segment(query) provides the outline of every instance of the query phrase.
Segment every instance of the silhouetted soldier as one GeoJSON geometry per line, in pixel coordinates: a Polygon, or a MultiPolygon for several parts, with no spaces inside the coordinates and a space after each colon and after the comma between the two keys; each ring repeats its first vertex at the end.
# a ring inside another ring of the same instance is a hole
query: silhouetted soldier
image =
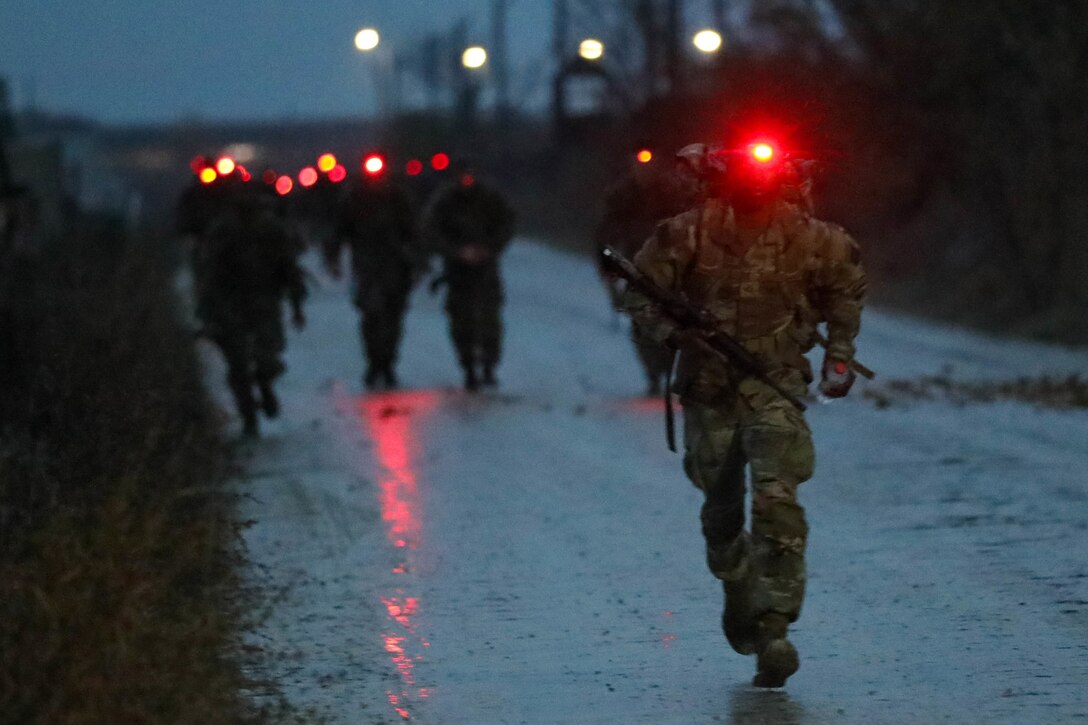
{"type": "Polygon", "coordinates": [[[294,325],[301,330],[305,323],[301,305],[306,295],[302,269],[298,262],[302,243],[272,211],[273,200],[247,190],[218,214],[209,226],[199,250],[199,274],[195,279],[198,313],[204,325],[204,333],[220,347],[228,365],[228,381],[247,435],[258,434],[256,387],[261,409],[270,418],[278,416],[279,404],[272,387],[274,381],[285,369],[282,359],[285,343],[281,305],[285,298],[291,302],[294,325]]]}
{"type": "MultiPolygon", "coordinates": [[[[605,212],[596,229],[595,238],[599,261],[601,252],[607,245],[615,248],[626,257],[633,257],[659,221],[680,213],[694,203],[694,199],[685,194],[672,168],[662,168],[663,161],[656,158],[648,148],[641,147],[633,152],[628,172],[608,190],[605,199],[605,212]]],[[[647,340],[635,339],[635,349],[646,375],[648,395],[658,395],[673,363],[674,352],[666,347],[647,340]]],[[[601,266],[599,270],[613,307],[619,308],[622,295],[622,283],[601,266]]]]}
{"type": "Polygon", "coordinates": [[[425,223],[428,239],[444,260],[443,276],[438,282],[448,285],[446,305],[451,335],[464,375],[464,386],[472,392],[481,385],[492,386],[497,384],[495,370],[501,358],[503,289],[498,261],[513,236],[514,212],[498,192],[480,181],[463,167],[456,183],[438,191],[427,212],[425,223]]]}
{"type": "Polygon", "coordinates": [[[379,156],[371,155],[365,160],[363,178],[350,186],[341,202],[337,233],[325,247],[326,264],[334,277],[340,277],[340,256],[344,245],[350,249],[354,283],[354,303],[361,315],[360,332],[367,367],[362,381],[368,389],[381,385],[394,389],[398,384],[395,368],[411,289],[426,269],[426,259],[418,244],[416,210],[412,197],[389,178],[384,161],[379,156]]]}

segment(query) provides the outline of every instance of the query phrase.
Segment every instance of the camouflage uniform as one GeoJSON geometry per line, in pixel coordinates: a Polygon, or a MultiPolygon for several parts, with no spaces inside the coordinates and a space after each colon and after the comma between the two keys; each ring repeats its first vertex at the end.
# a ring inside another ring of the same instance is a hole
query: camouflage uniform
{"type": "MultiPolygon", "coordinates": [[[[603,259],[600,253],[607,245],[613,247],[627,257],[633,256],[658,223],[688,208],[677,185],[671,184],[665,175],[643,164],[639,164],[619,182],[608,191],[605,201],[605,212],[596,230],[597,260],[603,259]]],[[[658,394],[673,362],[674,352],[663,345],[646,340],[634,339],[635,349],[646,375],[648,385],[647,392],[651,395],[658,394]]],[[[621,304],[622,290],[617,279],[602,267],[599,271],[613,305],[618,308],[621,304]]]]}
{"type": "Polygon", "coordinates": [[[464,372],[466,389],[475,390],[481,382],[485,385],[495,385],[494,371],[501,358],[503,290],[498,260],[513,236],[514,212],[498,192],[467,176],[459,183],[439,192],[428,211],[425,224],[429,237],[444,261],[443,279],[448,286],[446,309],[449,317],[451,336],[464,372]]]}
{"type": "MultiPolygon", "coordinates": [[[[798,619],[805,589],[804,553],[808,529],[796,489],[813,474],[814,454],[811,434],[802,414],[767,385],[684,341],[680,334],[681,355],[676,385],[685,408],[685,472],[706,497],[701,516],[709,569],[725,583],[727,606],[723,624],[728,638],[738,653],[758,653],[761,642],[784,637],[787,624],[798,619]],[[750,537],[745,531],[745,465],[751,467],[752,521],[750,537]]],[[[738,226],[732,208],[717,198],[661,224],[634,259],[636,265],[656,283],[711,311],[722,327],[762,361],[773,379],[793,394],[803,395],[814,375],[804,354],[813,347],[816,322],[828,322],[829,359],[852,360],[866,283],[856,243],[839,227],[813,219],[805,210],[779,198],[764,231],[745,235],[738,226]]],[[[640,334],[653,341],[677,340],[676,330],[641,293],[630,291],[624,300],[640,334]]]]}
{"type": "Polygon", "coordinates": [[[302,271],[298,263],[302,245],[278,217],[256,199],[244,198],[219,214],[211,224],[199,249],[199,275],[195,278],[198,312],[205,326],[205,332],[221,349],[228,365],[228,381],[248,435],[257,433],[255,387],[259,388],[263,410],[270,418],[278,414],[278,403],[272,390],[272,383],[285,369],[281,356],[285,348],[281,303],[286,295],[295,310],[296,324],[301,324],[301,305],[306,293],[302,271]]]}
{"type": "Polygon", "coordinates": [[[416,210],[413,200],[407,192],[384,179],[366,179],[352,186],[341,203],[340,216],[336,237],[325,246],[326,260],[333,269],[338,269],[338,259],[343,245],[350,247],[354,282],[354,303],[361,315],[360,334],[367,365],[364,381],[367,387],[374,387],[381,377],[387,387],[395,387],[397,383],[394,371],[410,292],[416,280],[425,270],[426,260],[417,243],[416,210]]]}

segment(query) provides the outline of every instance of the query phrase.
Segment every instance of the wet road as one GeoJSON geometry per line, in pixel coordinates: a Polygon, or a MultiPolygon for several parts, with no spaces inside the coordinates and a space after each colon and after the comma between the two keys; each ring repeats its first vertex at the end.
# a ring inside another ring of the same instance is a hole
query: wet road
{"type": "MultiPolygon", "coordinates": [[[[818,473],[801,491],[811,524],[809,597],[794,636],[803,664],[784,692],[759,691],[748,686],[755,662],[731,653],[719,631],[721,589],[704,569],[698,514],[700,498],[664,445],[660,403],[635,398],[643,383],[623,334],[614,331],[589,263],[521,242],[508,255],[508,351],[501,394],[463,395],[439,302],[420,291],[414,298],[401,369],[405,392],[363,396],[354,313],[342,288],[328,283],[313,296],[308,330],[291,339],[283,391],[285,413],[251,449],[244,516],[257,521],[246,533],[258,579],[283,591],[253,641],[276,653],[270,672],[293,702],[337,722],[508,723],[905,723],[1076,722],[1088,717],[1088,413],[1047,411],[1008,402],[964,407],[923,401],[880,410],[859,397],[810,411],[818,452],[818,473]]],[[[1088,355],[1026,345],[1008,345],[874,313],[866,321],[860,351],[885,378],[937,373],[949,365],[967,379],[1088,370],[1088,355]]]]}

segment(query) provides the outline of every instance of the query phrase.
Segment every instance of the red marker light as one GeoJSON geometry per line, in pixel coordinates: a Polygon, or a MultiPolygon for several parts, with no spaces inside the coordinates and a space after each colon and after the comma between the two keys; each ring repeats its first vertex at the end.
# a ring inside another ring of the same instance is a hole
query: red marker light
{"type": "Polygon", "coordinates": [[[846,363],[842,361],[836,361],[833,366],[834,372],[838,375],[844,375],[848,372],[848,367],[846,363]]]}
{"type": "Polygon", "coordinates": [[[292,191],[294,184],[291,178],[285,175],[278,178],[275,183],[275,189],[278,194],[284,197],[292,191]]]}
{"type": "Polygon", "coordinates": [[[264,171],[262,175],[262,180],[265,184],[270,185],[276,184],[278,177],[277,173],[273,169],[269,169],[264,171]]]}
{"type": "Polygon", "coordinates": [[[248,170],[244,166],[238,165],[237,169],[243,182],[248,182],[252,180],[252,176],[248,170]]]}
{"type": "Polygon", "coordinates": [[[208,167],[209,163],[207,158],[201,155],[198,155],[193,158],[190,163],[190,167],[194,174],[200,175],[203,170],[208,167]]]}
{"type": "Polygon", "coordinates": [[[371,176],[376,176],[382,173],[386,164],[380,155],[375,154],[371,154],[364,159],[363,168],[366,173],[371,176]]]}
{"type": "Polygon", "coordinates": [[[235,161],[230,156],[224,156],[217,161],[216,166],[216,170],[220,176],[228,176],[233,173],[236,167],[235,161]]]}
{"type": "Polygon", "coordinates": [[[762,163],[769,163],[775,156],[775,150],[771,145],[764,143],[757,143],[751,147],[751,153],[753,157],[756,160],[762,163]]]}
{"type": "Polygon", "coordinates": [[[467,187],[475,185],[475,178],[473,175],[466,173],[461,176],[460,181],[462,185],[467,187]]]}
{"type": "Polygon", "coordinates": [[[347,178],[347,170],[343,165],[337,164],[328,173],[328,177],[331,182],[336,183],[341,183],[347,178]]]}
{"type": "Polygon", "coordinates": [[[636,158],[640,163],[645,164],[650,162],[653,158],[653,154],[650,150],[646,149],[642,149],[636,154],[636,158]]]}
{"type": "Polygon", "coordinates": [[[422,162],[416,159],[412,159],[406,163],[406,173],[410,176],[417,176],[421,174],[423,170],[423,166],[422,162]]]}
{"type": "Polygon", "coordinates": [[[317,162],[317,168],[322,172],[328,174],[339,164],[336,158],[332,153],[325,153],[318,157],[317,162]]]}
{"type": "Polygon", "coordinates": [[[317,170],[312,167],[305,167],[300,171],[298,176],[299,182],[302,186],[308,188],[313,186],[317,183],[319,176],[317,170]]]}
{"type": "Polygon", "coordinates": [[[450,164],[450,159],[448,155],[444,153],[437,153],[432,157],[431,162],[432,168],[437,171],[442,171],[448,168],[450,164]]]}
{"type": "Polygon", "coordinates": [[[218,174],[214,168],[206,167],[200,171],[199,177],[201,182],[206,185],[209,185],[215,182],[218,178],[218,174]]]}

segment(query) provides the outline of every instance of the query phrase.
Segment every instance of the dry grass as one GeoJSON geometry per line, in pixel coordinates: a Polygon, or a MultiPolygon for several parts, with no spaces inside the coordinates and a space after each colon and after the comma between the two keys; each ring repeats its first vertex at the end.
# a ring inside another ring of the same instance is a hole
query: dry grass
{"type": "Polygon", "coordinates": [[[89,228],[30,259],[3,261],[3,265],[18,271],[0,291],[0,325],[11,354],[0,359],[0,376],[12,383],[0,403],[0,711],[9,723],[202,723],[263,721],[272,715],[253,711],[244,697],[243,656],[239,640],[251,603],[235,575],[242,556],[232,499],[224,487],[229,457],[204,392],[190,336],[176,317],[170,264],[162,243],[125,244],[107,230],[89,228]]]}

